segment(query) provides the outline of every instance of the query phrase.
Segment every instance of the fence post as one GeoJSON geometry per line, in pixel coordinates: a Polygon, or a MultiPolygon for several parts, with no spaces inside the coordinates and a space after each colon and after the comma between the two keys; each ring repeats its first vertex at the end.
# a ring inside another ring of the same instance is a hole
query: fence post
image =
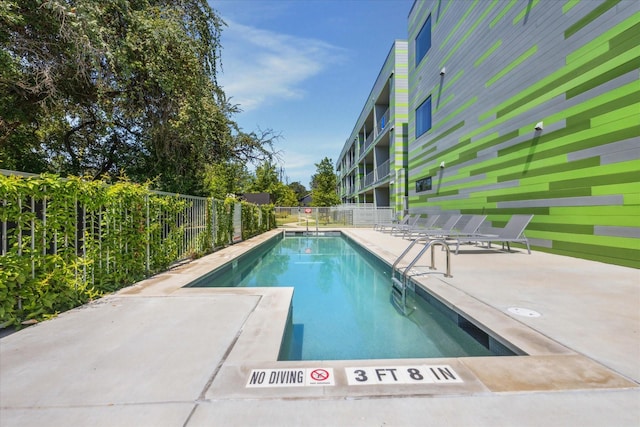
{"type": "Polygon", "coordinates": [[[211,198],[211,229],[212,239],[211,241],[213,242],[211,246],[212,249],[216,247],[216,242],[217,232],[216,234],[217,224],[218,218],[216,214],[216,201],[217,200],[212,197],[211,198]]]}
{"type": "MultiPolygon", "coordinates": [[[[82,218],[83,216],[82,225],[82,256],[83,260],[82,265],[83,271],[82,276],[82,280],[84,286],[88,282],[87,275],[87,247],[86,249],[87,243],[87,214],[86,205],[83,201],[82,208],[82,218]]],[[[78,234],[76,231],[76,235],[78,234]]]]}
{"type": "MultiPolygon", "coordinates": [[[[3,219],[2,224],[2,240],[1,251],[1,255],[6,255],[7,253],[7,242],[8,238],[7,233],[7,221],[3,219]]],[[[3,206],[6,210],[8,203],[6,199],[4,199],[3,202],[3,206]]]]}
{"type": "MultiPolygon", "coordinates": [[[[73,210],[75,219],[74,230],[74,245],[73,250],[75,258],[78,258],[78,229],[80,225],[78,219],[78,206],[77,195],[74,190],[74,206],[73,210]]],[[[74,287],[77,292],[78,282],[78,263],[75,261],[74,270],[75,283],[74,287]]]]}
{"type": "Polygon", "coordinates": [[[31,277],[35,279],[35,238],[36,240],[35,231],[35,200],[32,194],[31,199],[31,212],[32,216],[31,223],[31,256],[30,254],[31,260],[31,277]]]}
{"type": "MultiPolygon", "coordinates": [[[[17,224],[18,234],[18,256],[22,256],[22,195],[18,192],[18,205],[19,211],[17,224]]],[[[18,296],[18,309],[22,311],[22,299],[19,291],[18,296]]],[[[18,290],[21,290],[21,286],[18,282],[18,290]]]]}
{"type": "Polygon", "coordinates": [[[150,230],[150,206],[149,195],[145,193],[146,216],[145,222],[146,232],[146,269],[147,275],[150,271],[150,241],[151,237],[150,230]]]}

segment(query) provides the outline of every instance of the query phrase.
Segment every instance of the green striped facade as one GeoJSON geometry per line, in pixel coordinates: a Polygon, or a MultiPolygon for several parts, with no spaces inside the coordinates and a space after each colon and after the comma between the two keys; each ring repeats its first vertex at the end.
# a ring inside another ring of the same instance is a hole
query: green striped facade
{"type": "Polygon", "coordinates": [[[639,268],[640,258],[640,2],[629,0],[570,0],[564,1],[526,0],[417,0],[410,11],[408,29],[408,123],[407,168],[409,213],[457,212],[467,214],[487,214],[492,226],[501,227],[513,213],[536,214],[525,232],[536,250],[639,268]],[[432,101],[432,129],[416,138],[415,111],[430,96],[432,101]],[[417,65],[414,40],[429,16],[431,20],[431,48],[417,65]],[[416,181],[432,177],[432,190],[416,191],[416,181]],[[534,128],[541,121],[543,130],[534,128]]]}

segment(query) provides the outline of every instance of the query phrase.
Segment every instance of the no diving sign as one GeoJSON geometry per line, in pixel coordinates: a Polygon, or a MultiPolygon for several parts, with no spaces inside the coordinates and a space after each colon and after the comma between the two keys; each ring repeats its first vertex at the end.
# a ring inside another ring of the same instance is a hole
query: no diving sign
{"type": "MultiPolygon", "coordinates": [[[[421,384],[434,384],[438,385],[447,384],[463,383],[464,381],[456,371],[449,365],[415,365],[411,366],[377,366],[344,368],[346,379],[349,386],[368,385],[421,384]]],[[[253,369],[250,373],[246,384],[246,388],[324,386],[335,386],[335,381],[333,368],[290,368],[288,369],[253,369]]]]}
{"type": "Polygon", "coordinates": [[[335,385],[333,372],[333,368],[302,368],[298,369],[255,369],[251,371],[246,387],[284,387],[307,386],[331,386],[335,385]]]}

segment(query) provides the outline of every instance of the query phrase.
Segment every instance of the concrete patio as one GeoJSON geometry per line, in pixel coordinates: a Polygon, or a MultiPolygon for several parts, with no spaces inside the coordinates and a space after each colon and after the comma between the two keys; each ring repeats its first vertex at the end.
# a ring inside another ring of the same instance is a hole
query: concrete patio
{"type": "MultiPolygon", "coordinates": [[[[542,253],[516,249],[508,252],[465,245],[451,260],[453,278],[442,275],[446,251],[435,250],[437,271],[417,278],[420,284],[480,326],[527,355],[507,357],[346,361],[277,362],[277,357],[292,295],[292,288],[182,288],[188,283],[282,231],[274,230],[151,278],[102,299],[0,339],[0,426],[57,426],[80,425],[103,426],[417,426],[422,425],[477,426],[640,426],[640,270],[542,253]],[[352,385],[348,374],[354,366],[362,369],[418,367],[422,369],[444,365],[457,374],[456,381],[352,385]],[[329,371],[331,383],[250,387],[251,372],[269,372],[280,369],[329,371]],[[523,313],[540,313],[539,317],[519,315],[508,309],[521,308],[523,313]]],[[[344,233],[391,264],[410,242],[372,229],[344,229],[344,233]]]]}

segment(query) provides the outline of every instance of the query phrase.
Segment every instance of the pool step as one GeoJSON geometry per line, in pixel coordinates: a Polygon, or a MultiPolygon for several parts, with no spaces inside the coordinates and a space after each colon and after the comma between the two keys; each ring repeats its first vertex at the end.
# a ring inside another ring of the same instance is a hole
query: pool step
{"type": "Polygon", "coordinates": [[[400,310],[406,315],[407,310],[406,307],[406,288],[407,290],[406,284],[401,281],[398,278],[394,277],[392,279],[392,285],[391,289],[392,299],[396,307],[400,310]]]}

